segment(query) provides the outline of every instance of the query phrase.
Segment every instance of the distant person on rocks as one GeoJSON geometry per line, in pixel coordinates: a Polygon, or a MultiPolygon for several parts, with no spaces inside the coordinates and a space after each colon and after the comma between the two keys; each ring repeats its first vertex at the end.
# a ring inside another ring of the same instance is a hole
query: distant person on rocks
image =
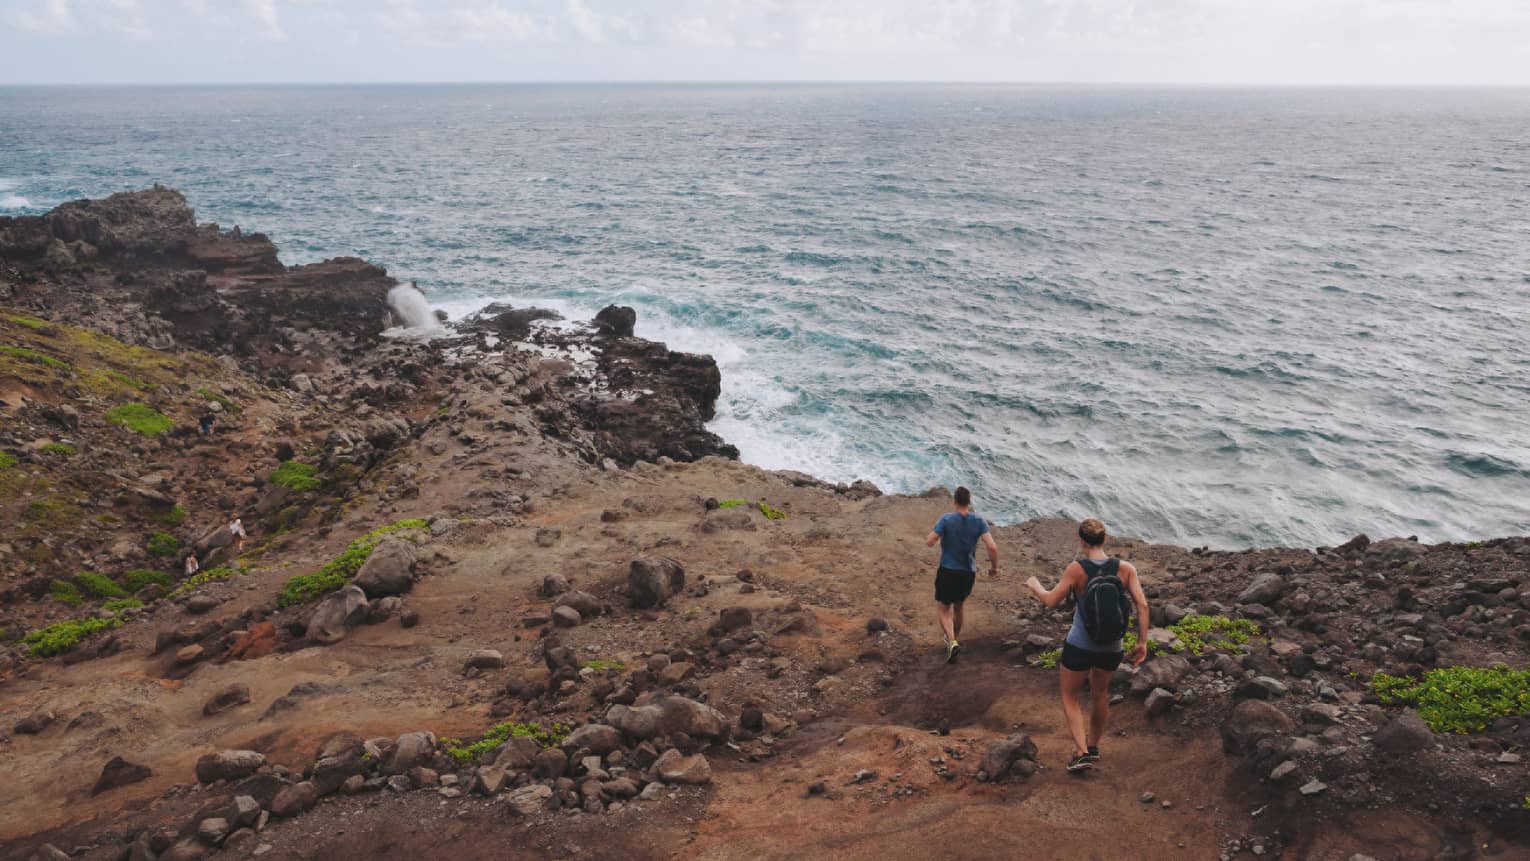
{"type": "Polygon", "coordinates": [[[1114,673],[1123,660],[1124,638],[1129,629],[1133,605],[1137,616],[1137,641],[1130,657],[1135,667],[1146,659],[1149,609],[1134,565],[1106,555],[1103,549],[1107,529],[1099,519],[1086,519],[1078,528],[1080,557],[1067,566],[1058,585],[1047,591],[1035,576],[1025,584],[1047,608],[1057,608],[1070,594],[1077,598],[1071,625],[1058,661],[1063,708],[1075,751],[1066,769],[1072,774],[1087,771],[1100,760],[1099,743],[1104,734],[1109,708],[1109,687],[1114,673]],[[1086,680],[1090,688],[1091,710],[1087,736],[1081,706],[1082,690],[1086,680]]]}
{"type": "Polygon", "coordinates": [[[231,533],[233,542],[233,550],[236,554],[241,551],[246,537],[246,532],[239,517],[233,516],[228,525],[229,532],[231,533]]]}
{"type": "Polygon", "coordinates": [[[989,574],[994,578],[998,573],[998,550],[986,520],[971,511],[971,493],[966,487],[958,487],[953,496],[954,511],[941,517],[926,540],[927,546],[941,545],[941,557],[935,580],[935,595],[939,620],[947,650],[947,663],[955,663],[961,650],[958,640],[963,624],[963,604],[972,591],[976,577],[976,550],[980,541],[986,549],[990,561],[989,574]]]}
{"type": "Polygon", "coordinates": [[[199,563],[195,552],[187,555],[184,565],[184,575],[188,578],[199,572],[199,563]]]}
{"type": "Polygon", "coordinates": [[[214,424],[214,416],[210,413],[203,413],[199,418],[199,427],[201,435],[207,435],[212,433],[214,424]]]}

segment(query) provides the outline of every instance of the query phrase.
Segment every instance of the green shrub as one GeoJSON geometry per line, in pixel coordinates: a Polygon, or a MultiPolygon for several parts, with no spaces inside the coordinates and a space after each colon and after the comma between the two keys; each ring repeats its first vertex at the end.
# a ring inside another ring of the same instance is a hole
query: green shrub
{"type": "Polygon", "coordinates": [[[172,527],[180,525],[184,520],[186,516],[186,511],[181,505],[175,505],[168,511],[155,515],[154,520],[159,524],[172,527]]]}
{"type": "Polygon", "coordinates": [[[730,508],[739,507],[747,505],[747,501],[743,499],[726,499],[728,500],[723,500],[718,503],[719,508],[730,508]]]}
{"type": "Polygon", "coordinates": [[[169,574],[160,571],[145,569],[134,569],[123,575],[122,582],[125,589],[131,593],[135,593],[151,583],[157,584],[167,589],[171,588],[172,580],[169,574]]]}
{"type": "Polygon", "coordinates": [[[50,442],[41,446],[40,449],[43,453],[65,458],[72,457],[76,452],[74,446],[64,443],[50,442]]]}
{"type": "Polygon", "coordinates": [[[0,451],[0,469],[8,469],[14,467],[18,462],[16,458],[7,452],[0,451]]]}
{"type": "Polygon", "coordinates": [[[220,404],[224,411],[231,415],[237,415],[240,411],[240,407],[232,400],[221,393],[212,391],[204,387],[197,389],[197,393],[206,400],[220,404]]]}
{"type": "Polygon", "coordinates": [[[101,608],[109,612],[117,613],[125,609],[134,608],[140,608],[144,606],[143,602],[134,598],[124,598],[105,602],[101,608]]]}
{"type": "Polygon", "coordinates": [[[206,584],[231,578],[239,573],[238,569],[226,567],[217,567],[203,570],[184,580],[166,595],[166,599],[174,599],[206,584]]]}
{"type": "Polygon", "coordinates": [[[1231,619],[1225,616],[1190,615],[1168,628],[1178,636],[1180,649],[1198,657],[1208,648],[1229,652],[1235,654],[1243,652],[1250,640],[1262,633],[1258,623],[1248,619],[1231,619]]]}
{"type": "Polygon", "coordinates": [[[69,582],[55,579],[50,584],[49,593],[52,598],[68,606],[75,607],[79,606],[83,600],[75,586],[69,582]]]}
{"type": "Polygon", "coordinates": [[[505,722],[493,726],[476,742],[466,745],[459,739],[442,737],[441,742],[447,752],[457,763],[465,765],[476,762],[481,756],[496,749],[511,737],[521,737],[532,738],[545,748],[560,745],[570,730],[569,726],[555,722],[545,729],[536,722],[527,723],[505,722]]]}
{"type": "Polygon", "coordinates": [[[1034,666],[1040,667],[1046,669],[1055,669],[1059,662],[1062,650],[1059,648],[1055,648],[1038,653],[1032,657],[1031,662],[1034,666]]]}
{"type": "Polygon", "coordinates": [[[313,574],[301,575],[291,578],[284,586],[279,597],[279,606],[285,607],[308,602],[343,586],[358,572],[380,540],[389,534],[408,529],[425,529],[428,525],[426,521],[418,519],[407,519],[372,531],[350,543],[342,553],[313,574]]]}
{"type": "Polygon", "coordinates": [[[270,479],[273,483],[297,492],[304,492],[318,488],[321,482],[317,477],[317,468],[313,465],[292,461],[285,461],[271,474],[270,479]]]}
{"type": "Polygon", "coordinates": [[[1383,704],[1405,704],[1415,706],[1420,717],[1436,732],[1468,733],[1485,729],[1497,718],[1530,714],[1530,669],[1516,670],[1503,668],[1448,667],[1429,670],[1420,678],[1400,677],[1378,672],[1372,679],[1371,687],[1383,704]]]}
{"type": "Polygon", "coordinates": [[[768,519],[774,521],[787,519],[787,513],[779,509],[772,507],[765,502],[761,502],[758,506],[759,511],[768,519]]]}
{"type": "Polygon", "coordinates": [[[32,525],[49,530],[63,530],[76,525],[80,516],[79,508],[65,499],[49,498],[29,503],[23,514],[23,518],[32,525]]]}
{"type": "Polygon", "coordinates": [[[140,403],[130,403],[110,409],[106,414],[107,421],[120,425],[136,433],[147,436],[155,436],[167,431],[174,425],[170,419],[147,405],[140,403]]]}
{"type": "Polygon", "coordinates": [[[157,532],[149,538],[147,545],[147,551],[150,556],[156,558],[162,558],[174,556],[179,552],[180,544],[176,537],[166,532],[157,532]]]}
{"type": "Polygon", "coordinates": [[[617,661],[597,659],[583,662],[580,667],[600,671],[611,670],[621,672],[626,669],[625,664],[617,661]]]}
{"type": "Polygon", "coordinates": [[[73,367],[65,362],[32,349],[7,345],[0,345],[0,354],[36,363],[52,368],[67,370],[73,367]]]}
{"type": "Polygon", "coordinates": [[[68,651],[79,641],[103,631],[118,627],[124,623],[120,617],[95,617],[61,622],[29,633],[25,636],[24,641],[29,647],[29,654],[33,657],[48,657],[68,651]]]}
{"type": "Polygon", "coordinates": [[[87,594],[96,598],[127,598],[129,593],[116,583],[106,576],[91,572],[83,572],[76,575],[73,582],[87,594]]]}

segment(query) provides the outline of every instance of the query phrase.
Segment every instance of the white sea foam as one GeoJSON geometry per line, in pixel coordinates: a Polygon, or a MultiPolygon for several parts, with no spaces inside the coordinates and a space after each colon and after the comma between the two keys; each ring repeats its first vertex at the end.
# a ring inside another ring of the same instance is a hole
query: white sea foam
{"type": "Polygon", "coordinates": [[[30,207],[31,203],[26,197],[15,194],[8,194],[0,198],[0,209],[21,209],[30,207]]]}
{"type": "Polygon", "coordinates": [[[423,293],[413,285],[399,284],[389,291],[388,302],[399,324],[384,331],[383,336],[414,340],[426,340],[446,334],[447,330],[441,324],[423,293]]]}

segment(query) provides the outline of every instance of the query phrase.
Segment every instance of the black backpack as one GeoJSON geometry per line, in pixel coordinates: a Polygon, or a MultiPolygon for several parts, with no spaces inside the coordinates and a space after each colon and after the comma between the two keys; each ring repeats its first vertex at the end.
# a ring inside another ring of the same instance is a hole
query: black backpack
{"type": "Polygon", "coordinates": [[[1091,640],[1097,644],[1109,644],[1121,640],[1128,631],[1131,617],[1131,603],[1126,587],[1118,575],[1120,559],[1113,557],[1098,565],[1081,563],[1086,572],[1086,584],[1081,601],[1084,626],[1091,640]]]}

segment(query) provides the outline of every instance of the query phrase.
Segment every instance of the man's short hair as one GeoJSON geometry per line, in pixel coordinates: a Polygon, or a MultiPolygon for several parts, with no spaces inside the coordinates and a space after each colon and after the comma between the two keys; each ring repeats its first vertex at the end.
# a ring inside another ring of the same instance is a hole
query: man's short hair
{"type": "Polygon", "coordinates": [[[959,486],[954,493],[954,501],[957,506],[964,507],[970,506],[971,502],[971,493],[969,489],[964,486],[959,486]]]}

